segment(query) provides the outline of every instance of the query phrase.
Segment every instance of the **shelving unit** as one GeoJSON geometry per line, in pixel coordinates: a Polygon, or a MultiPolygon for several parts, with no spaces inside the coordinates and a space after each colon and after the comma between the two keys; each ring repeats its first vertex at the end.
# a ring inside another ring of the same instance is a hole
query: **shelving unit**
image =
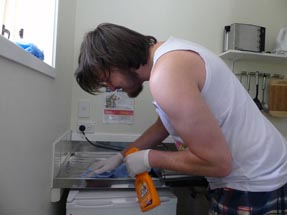
{"type": "Polygon", "coordinates": [[[229,50],[225,52],[224,52],[219,55],[222,59],[226,61],[227,64],[231,69],[234,73],[234,66],[237,61],[257,61],[271,63],[282,64],[286,64],[287,66],[287,55],[283,55],[267,53],[262,53],[246,51],[234,50],[229,50]]]}
{"type": "Polygon", "coordinates": [[[287,64],[287,55],[282,55],[267,53],[261,53],[244,51],[234,50],[229,50],[219,55],[222,59],[232,61],[244,60],[253,61],[262,61],[272,63],[280,63],[287,64]]]}

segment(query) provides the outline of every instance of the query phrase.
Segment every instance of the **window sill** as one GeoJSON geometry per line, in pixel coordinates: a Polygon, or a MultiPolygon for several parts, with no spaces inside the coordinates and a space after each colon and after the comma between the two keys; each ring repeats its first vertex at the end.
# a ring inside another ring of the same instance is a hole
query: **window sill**
{"type": "Polygon", "coordinates": [[[56,70],[52,67],[34,56],[23,49],[19,47],[12,42],[2,36],[0,36],[0,56],[1,56],[12,61],[25,66],[32,69],[44,74],[52,78],[55,78],[56,74],[56,70]]]}

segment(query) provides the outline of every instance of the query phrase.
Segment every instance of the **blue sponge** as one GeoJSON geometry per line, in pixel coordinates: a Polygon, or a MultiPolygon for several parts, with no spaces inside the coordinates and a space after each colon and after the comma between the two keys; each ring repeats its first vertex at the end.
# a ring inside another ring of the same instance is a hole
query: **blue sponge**
{"type": "Polygon", "coordinates": [[[80,177],[83,178],[127,178],[129,177],[127,169],[125,164],[124,163],[122,164],[113,170],[111,171],[106,172],[99,174],[94,173],[93,169],[92,168],[88,168],[84,173],[82,173],[80,177]]]}

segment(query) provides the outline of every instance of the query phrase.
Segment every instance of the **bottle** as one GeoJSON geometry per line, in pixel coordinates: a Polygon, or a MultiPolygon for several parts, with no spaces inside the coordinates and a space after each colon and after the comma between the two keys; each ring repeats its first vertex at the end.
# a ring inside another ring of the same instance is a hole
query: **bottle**
{"type": "MultiPolygon", "coordinates": [[[[159,205],[160,205],[160,199],[151,177],[148,172],[144,172],[135,176],[135,188],[137,195],[138,201],[142,212],[148,211],[149,210],[159,205]]],[[[125,156],[127,156],[132,153],[139,151],[139,149],[135,147],[133,147],[128,150],[125,154],[125,156]]]]}

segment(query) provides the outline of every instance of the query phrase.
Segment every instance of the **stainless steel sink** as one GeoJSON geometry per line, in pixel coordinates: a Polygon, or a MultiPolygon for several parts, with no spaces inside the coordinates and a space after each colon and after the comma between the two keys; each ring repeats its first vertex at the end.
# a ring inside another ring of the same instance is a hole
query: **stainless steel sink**
{"type": "MultiPolygon", "coordinates": [[[[54,153],[53,179],[52,186],[54,188],[74,188],[78,189],[85,188],[85,189],[89,188],[93,189],[98,188],[126,188],[134,188],[135,178],[125,177],[127,178],[89,178],[80,176],[88,169],[88,167],[97,161],[107,158],[118,152],[111,150],[105,149],[93,146],[86,142],[80,141],[59,141],[54,148],[54,153]]],[[[205,183],[206,181],[203,177],[186,175],[164,170],[156,170],[152,176],[154,183],[157,188],[171,186],[175,183],[179,186],[182,185],[186,186],[186,183],[205,183]]],[[[98,142],[99,144],[103,144],[106,146],[126,147],[129,143],[123,142],[98,142]]]]}

